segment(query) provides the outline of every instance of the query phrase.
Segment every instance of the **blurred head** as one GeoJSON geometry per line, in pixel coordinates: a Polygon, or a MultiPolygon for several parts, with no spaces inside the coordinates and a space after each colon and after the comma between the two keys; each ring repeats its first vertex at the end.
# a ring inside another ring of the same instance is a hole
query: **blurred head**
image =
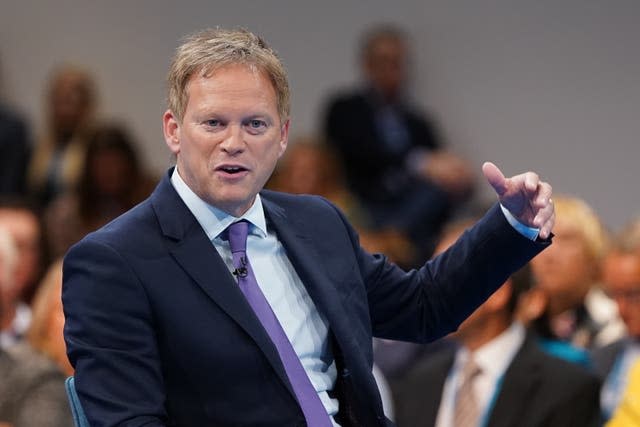
{"type": "Polygon", "coordinates": [[[34,349],[43,353],[56,362],[65,373],[71,375],[73,370],[66,356],[66,346],[63,335],[64,323],[64,315],[61,297],[62,293],[62,261],[58,260],[51,265],[35,295],[32,307],[32,320],[27,336],[29,342],[34,349]]]}
{"type": "Polygon", "coordinates": [[[79,131],[83,130],[92,116],[96,101],[96,91],[94,81],[88,72],[76,66],[68,65],[55,69],[50,79],[48,95],[48,110],[50,125],[54,133],[58,136],[67,138],[79,131]]]}
{"type": "Polygon", "coordinates": [[[88,200],[97,197],[119,197],[129,194],[138,179],[140,171],[140,166],[134,144],[124,127],[113,124],[109,124],[96,128],[92,133],[88,142],[83,173],[78,186],[82,197],[88,200]]]}
{"type": "Polygon", "coordinates": [[[318,194],[326,197],[341,183],[342,177],[338,160],[327,146],[320,143],[311,138],[296,138],[296,142],[290,145],[285,156],[280,164],[277,176],[278,190],[298,194],[318,194]]]}
{"type": "Polygon", "coordinates": [[[640,218],[625,227],[617,237],[612,248],[605,257],[602,264],[602,280],[605,291],[617,304],[619,313],[625,324],[629,335],[635,338],[640,338],[640,234],[634,234],[633,230],[640,230],[640,218]]]}
{"type": "Polygon", "coordinates": [[[288,80],[284,66],[276,54],[263,39],[244,29],[229,30],[223,29],[208,29],[193,34],[187,38],[181,46],[177,49],[169,70],[168,79],[168,107],[178,121],[182,121],[189,99],[189,83],[196,77],[209,77],[219,69],[233,65],[243,65],[261,73],[269,80],[276,94],[277,108],[282,123],[288,119],[290,108],[290,94],[288,80]]]}
{"type": "Polygon", "coordinates": [[[16,290],[16,298],[24,297],[36,283],[39,279],[42,269],[44,244],[40,220],[35,211],[27,202],[15,199],[1,199],[0,204],[0,226],[6,229],[11,235],[15,245],[17,254],[14,282],[16,290]]]}
{"type": "Polygon", "coordinates": [[[387,99],[393,99],[399,95],[407,77],[408,45],[405,33],[399,28],[389,25],[385,25],[373,29],[366,33],[362,41],[361,54],[361,61],[363,72],[371,84],[387,99]]]}
{"type": "Polygon", "coordinates": [[[558,196],[554,198],[556,218],[554,229],[555,236],[552,245],[533,259],[531,264],[536,282],[545,292],[549,299],[548,304],[549,314],[554,315],[576,307],[582,304],[587,293],[598,281],[600,277],[599,266],[608,244],[608,235],[596,214],[584,201],[574,197],[564,196],[558,196]]]}

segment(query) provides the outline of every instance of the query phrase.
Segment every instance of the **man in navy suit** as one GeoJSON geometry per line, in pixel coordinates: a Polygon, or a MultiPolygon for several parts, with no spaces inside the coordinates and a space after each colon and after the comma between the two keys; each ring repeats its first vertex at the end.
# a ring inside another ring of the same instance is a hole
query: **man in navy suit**
{"type": "Polygon", "coordinates": [[[550,187],[531,172],[506,179],[495,165],[488,163],[482,169],[501,201],[448,252],[417,270],[406,272],[388,262],[384,256],[367,254],[359,245],[357,235],[341,213],[329,202],[316,196],[297,196],[261,190],[287,145],[289,125],[289,89],[282,63],[264,41],[247,31],[215,29],[195,33],[177,49],[169,74],[169,107],[162,117],[165,141],[177,160],[148,200],[74,246],[65,257],[63,299],[66,320],[65,337],[79,397],[92,426],[388,426],[372,372],[371,336],[426,343],[453,330],[516,269],[548,245],[554,218],[550,187]],[[287,339],[277,341],[237,282],[247,279],[247,266],[287,339]],[[313,387],[312,399],[300,397],[292,379],[291,362],[280,355],[283,344],[293,348],[296,363],[303,368],[304,380],[313,387]],[[238,265],[231,232],[241,222],[249,223],[245,250],[238,265]],[[322,404],[322,417],[310,419],[305,409],[311,399],[322,404]]]}

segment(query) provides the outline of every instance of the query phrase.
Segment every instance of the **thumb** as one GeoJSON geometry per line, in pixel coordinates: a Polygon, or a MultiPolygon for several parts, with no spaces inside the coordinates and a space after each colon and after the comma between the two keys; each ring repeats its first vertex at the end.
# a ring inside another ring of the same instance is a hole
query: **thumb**
{"type": "Polygon", "coordinates": [[[482,170],[485,177],[489,183],[494,189],[498,196],[500,197],[507,192],[507,181],[505,177],[498,167],[494,164],[490,162],[485,162],[482,166],[482,170]]]}

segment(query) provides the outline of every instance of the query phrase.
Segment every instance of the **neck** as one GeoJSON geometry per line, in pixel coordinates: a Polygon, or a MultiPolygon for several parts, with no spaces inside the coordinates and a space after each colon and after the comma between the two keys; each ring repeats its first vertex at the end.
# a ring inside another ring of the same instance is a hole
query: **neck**
{"type": "Polygon", "coordinates": [[[474,352],[497,337],[509,328],[511,323],[505,318],[492,317],[482,324],[482,326],[473,331],[464,334],[461,338],[461,344],[471,352],[474,352]]]}

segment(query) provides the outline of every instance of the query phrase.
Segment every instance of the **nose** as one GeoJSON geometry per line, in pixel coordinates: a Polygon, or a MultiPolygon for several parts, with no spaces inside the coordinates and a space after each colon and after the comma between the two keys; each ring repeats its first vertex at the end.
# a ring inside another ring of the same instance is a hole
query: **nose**
{"type": "Polygon", "coordinates": [[[228,127],[228,131],[223,140],[220,146],[222,150],[229,154],[237,154],[244,151],[245,142],[243,136],[242,127],[238,125],[231,125],[228,127]]]}

